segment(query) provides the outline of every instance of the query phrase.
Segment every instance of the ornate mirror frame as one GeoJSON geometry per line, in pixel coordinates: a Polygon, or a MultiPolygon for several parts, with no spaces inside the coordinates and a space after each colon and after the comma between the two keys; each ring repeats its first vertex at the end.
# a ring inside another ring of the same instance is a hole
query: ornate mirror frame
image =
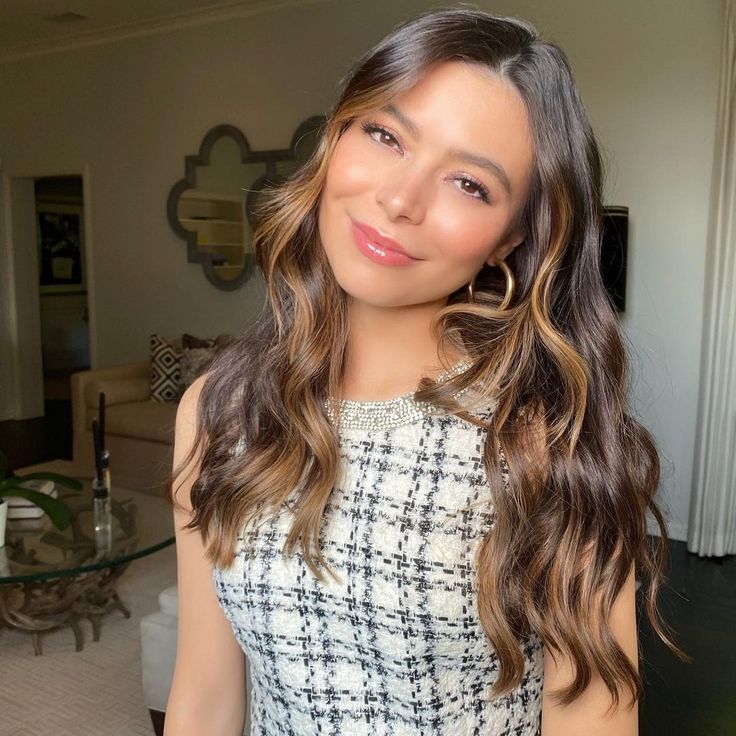
{"type": "Polygon", "coordinates": [[[173,186],[167,198],[166,211],[168,222],[175,234],[186,242],[188,262],[201,264],[207,278],[216,288],[230,291],[238,289],[250,279],[255,269],[255,258],[252,252],[244,252],[243,269],[234,279],[224,279],[214,267],[223,263],[224,257],[213,253],[202,252],[199,248],[197,232],[183,226],[179,219],[179,201],[183,193],[191,189],[197,189],[196,172],[198,167],[210,165],[211,151],[216,142],[224,137],[229,137],[236,143],[240,153],[240,164],[260,163],[264,164],[264,173],[254,181],[243,181],[245,214],[252,229],[257,223],[253,210],[264,187],[275,185],[287,178],[277,172],[277,163],[286,161],[296,163],[296,171],[311,155],[313,147],[304,150],[303,139],[318,133],[327,120],[323,114],[306,118],[293,133],[290,148],[256,151],[252,150],[245,135],[235,126],[227,124],[217,125],[206,133],[199,148],[199,153],[185,156],[185,176],[173,186]]]}

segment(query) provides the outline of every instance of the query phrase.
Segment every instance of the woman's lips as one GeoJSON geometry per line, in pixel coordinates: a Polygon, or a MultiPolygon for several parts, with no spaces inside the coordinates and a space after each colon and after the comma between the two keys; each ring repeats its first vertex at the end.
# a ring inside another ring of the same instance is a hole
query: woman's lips
{"type": "Polygon", "coordinates": [[[354,239],[359,250],[366,256],[376,262],[387,265],[405,265],[421,260],[412,257],[405,252],[398,243],[382,236],[373,228],[365,224],[350,220],[354,239]]]}

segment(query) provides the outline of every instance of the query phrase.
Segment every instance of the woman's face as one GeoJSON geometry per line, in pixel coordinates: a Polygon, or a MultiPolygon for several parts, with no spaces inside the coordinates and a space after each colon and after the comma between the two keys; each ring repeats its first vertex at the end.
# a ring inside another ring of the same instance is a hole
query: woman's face
{"type": "Polygon", "coordinates": [[[524,203],[530,177],[533,152],[525,104],[514,88],[497,76],[478,67],[454,61],[437,66],[407,92],[395,98],[387,109],[378,109],[353,121],[336,144],[319,204],[318,224],[321,241],[338,283],[351,297],[378,306],[404,306],[445,300],[448,295],[468,282],[485,264],[496,265],[524,238],[522,232],[509,232],[516,215],[524,203]],[[412,258],[395,254],[398,246],[412,258]]]}

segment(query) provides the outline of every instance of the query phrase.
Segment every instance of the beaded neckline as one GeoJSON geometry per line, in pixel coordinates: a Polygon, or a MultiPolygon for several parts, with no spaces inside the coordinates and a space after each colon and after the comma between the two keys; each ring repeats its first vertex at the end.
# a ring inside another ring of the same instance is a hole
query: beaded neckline
{"type": "MultiPolygon", "coordinates": [[[[437,407],[429,402],[415,399],[416,390],[393,399],[378,401],[367,401],[343,399],[338,402],[340,409],[340,429],[388,429],[415,421],[436,411],[437,407]]],[[[468,368],[471,364],[469,360],[463,359],[454,365],[451,369],[440,374],[432,380],[436,383],[440,383],[468,368]]],[[[329,419],[334,423],[336,419],[334,408],[335,399],[324,403],[329,419]]],[[[457,398],[466,392],[467,388],[454,393],[457,398]]]]}

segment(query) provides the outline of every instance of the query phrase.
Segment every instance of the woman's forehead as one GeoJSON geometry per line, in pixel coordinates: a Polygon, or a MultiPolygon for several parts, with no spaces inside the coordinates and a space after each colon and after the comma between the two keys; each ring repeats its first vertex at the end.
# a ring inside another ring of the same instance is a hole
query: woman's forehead
{"type": "Polygon", "coordinates": [[[509,80],[480,65],[451,61],[437,66],[428,71],[411,87],[377,107],[411,140],[421,145],[428,145],[452,157],[471,163],[497,163],[506,173],[514,189],[524,189],[533,158],[533,142],[526,105],[520,94],[509,80]]]}

